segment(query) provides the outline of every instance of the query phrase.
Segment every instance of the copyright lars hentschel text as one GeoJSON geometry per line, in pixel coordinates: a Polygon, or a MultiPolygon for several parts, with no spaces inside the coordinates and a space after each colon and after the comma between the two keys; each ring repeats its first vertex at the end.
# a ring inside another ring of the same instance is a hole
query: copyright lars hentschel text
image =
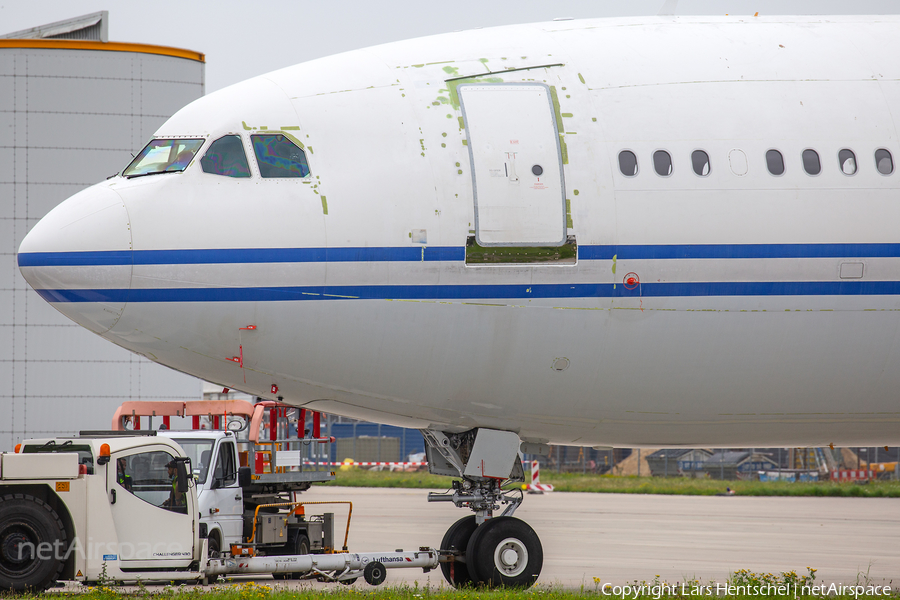
{"type": "Polygon", "coordinates": [[[654,600],[674,595],[699,597],[706,596],[775,596],[799,598],[805,596],[831,596],[838,595],[858,598],[862,596],[889,596],[892,592],[891,586],[826,584],[810,585],[794,585],[790,584],[778,585],[735,585],[727,583],[703,585],[684,583],[666,584],[618,585],[604,583],[599,590],[602,595],[624,599],[652,598],[654,600]]]}

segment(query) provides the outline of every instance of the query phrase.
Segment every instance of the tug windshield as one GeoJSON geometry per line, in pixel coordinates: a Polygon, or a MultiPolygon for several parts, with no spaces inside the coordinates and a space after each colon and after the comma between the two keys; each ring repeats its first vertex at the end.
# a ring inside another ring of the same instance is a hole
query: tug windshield
{"type": "Polygon", "coordinates": [[[204,139],[154,139],[146,146],[123,172],[122,176],[130,178],[140,176],[183,171],[191,161],[203,143],[204,139]]]}

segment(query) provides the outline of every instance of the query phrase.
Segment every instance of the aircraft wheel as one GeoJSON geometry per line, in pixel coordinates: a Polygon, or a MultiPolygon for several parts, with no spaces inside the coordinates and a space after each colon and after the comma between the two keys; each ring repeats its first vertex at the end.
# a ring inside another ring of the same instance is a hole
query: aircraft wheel
{"type": "Polygon", "coordinates": [[[543,559],[542,546],[536,533],[527,523],[512,517],[498,517],[489,520],[480,526],[470,538],[466,554],[468,572],[473,581],[480,582],[490,586],[501,586],[527,588],[534,584],[541,571],[543,559]]]}
{"type": "Polygon", "coordinates": [[[63,523],[56,511],[40,499],[25,494],[8,494],[0,498],[0,588],[13,591],[41,591],[49,587],[59,577],[64,565],[63,556],[67,554],[67,536],[63,523]]]}
{"type": "MultiPolygon", "coordinates": [[[[469,541],[477,527],[475,515],[462,518],[455,523],[446,531],[440,546],[440,550],[450,550],[455,548],[465,556],[469,541]]],[[[465,562],[442,562],[440,565],[443,576],[449,584],[456,588],[464,586],[473,582],[465,562]]]]}

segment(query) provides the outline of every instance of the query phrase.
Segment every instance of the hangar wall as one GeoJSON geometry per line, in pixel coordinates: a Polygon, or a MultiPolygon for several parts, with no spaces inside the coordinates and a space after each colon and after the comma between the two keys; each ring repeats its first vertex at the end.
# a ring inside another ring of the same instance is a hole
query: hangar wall
{"type": "Polygon", "coordinates": [[[16,255],[19,244],[33,225],[55,205],[77,192],[123,169],[162,123],[178,109],[204,94],[205,63],[202,53],[135,44],[107,43],[97,40],[0,39],[0,451],[9,451],[25,437],[69,434],[84,429],[108,429],[115,408],[124,400],[195,400],[202,396],[200,381],[158,365],[115,346],[66,319],[43,300],[26,284],[18,269],[16,255]]]}

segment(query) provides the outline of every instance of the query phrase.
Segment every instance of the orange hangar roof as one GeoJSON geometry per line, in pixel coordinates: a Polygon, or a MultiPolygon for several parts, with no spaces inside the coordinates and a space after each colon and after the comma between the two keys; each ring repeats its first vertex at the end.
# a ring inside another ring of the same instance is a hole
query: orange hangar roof
{"type": "Polygon", "coordinates": [[[128,52],[168,56],[205,62],[205,54],[195,51],[172,47],[146,44],[113,42],[108,42],[108,10],[95,13],[11,33],[0,36],[0,48],[36,48],[128,52]]]}

